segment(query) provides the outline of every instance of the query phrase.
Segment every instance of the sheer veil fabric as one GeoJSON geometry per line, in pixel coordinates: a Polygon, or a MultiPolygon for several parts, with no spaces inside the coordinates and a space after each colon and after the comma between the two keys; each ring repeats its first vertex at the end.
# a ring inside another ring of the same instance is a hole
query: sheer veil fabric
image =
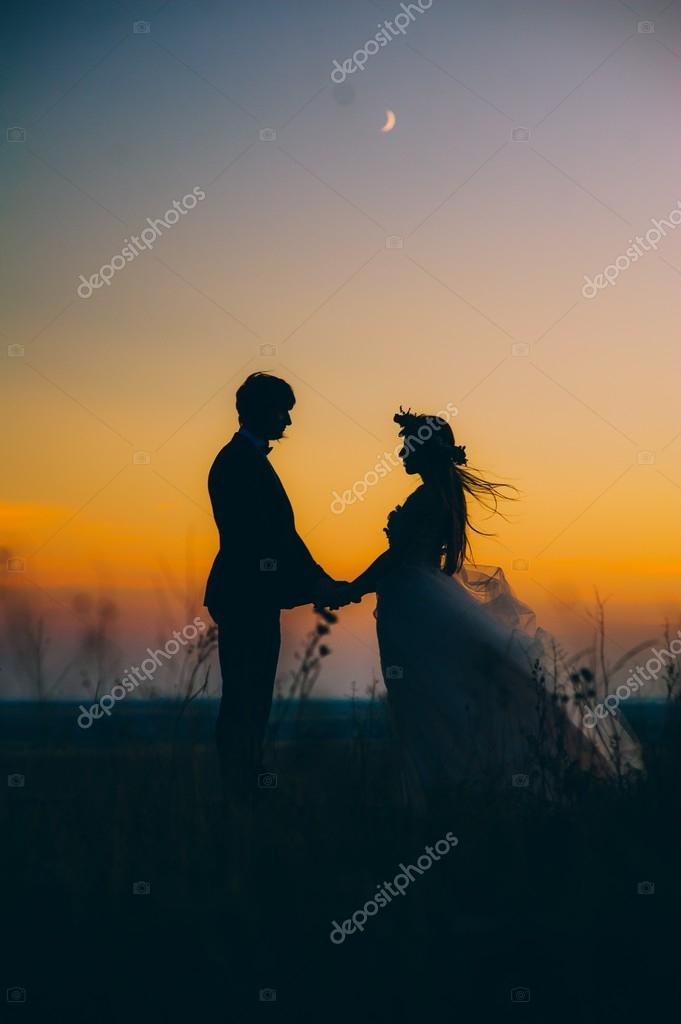
{"type": "Polygon", "coordinates": [[[390,515],[386,531],[391,547],[398,546],[401,553],[397,566],[383,577],[377,590],[376,620],[380,655],[392,718],[403,753],[408,787],[414,792],[459,783],[511,786],[513,775],[528,775],[531,785],[547,787],[546,766],[560,762],[606,777],[631,768],[642,768],[638,743],[617,718],[600,723],[595,730],[584,727],[585,701],[579,684],[575,685],[551,635],[536,626],[534,612],[516,597],[501,568],[467,565],[452,577],[439,569],[439,525],[421,488],[390,515]]]}

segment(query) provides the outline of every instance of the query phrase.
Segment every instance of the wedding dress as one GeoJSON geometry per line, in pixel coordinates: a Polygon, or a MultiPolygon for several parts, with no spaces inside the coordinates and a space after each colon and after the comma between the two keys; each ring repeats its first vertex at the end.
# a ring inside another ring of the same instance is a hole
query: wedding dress
{"type": "Polygon", "coordinates": [[[557,765],[573,765],[604,777],[641,766],[638,743],[614,717],[590,732],[583,724],[584,698],[559,661],[551,636],[535,626],[533,612],[516,598],[500,568],[469,567],[450,577],[439,568],[444,530],[442,507],[423,485],[389,516],[386,531],[390,547],[389,569],[377,580],[377,633],[388,702],[403,754],[409,788],[422,790],[460,782],[541,788],[550,794],[557,765]]]}

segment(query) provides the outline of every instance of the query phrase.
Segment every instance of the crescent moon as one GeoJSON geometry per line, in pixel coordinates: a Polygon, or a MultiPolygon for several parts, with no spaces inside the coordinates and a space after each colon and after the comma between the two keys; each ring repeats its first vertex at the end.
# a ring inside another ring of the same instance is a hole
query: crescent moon
{"type": "Polygon", "coordinates": [[[396,121],[396,116],[392,110],[386,110],[386,123],[382,126],[381,131],[384,133],[390,132],[394,128],[396,121]]]}

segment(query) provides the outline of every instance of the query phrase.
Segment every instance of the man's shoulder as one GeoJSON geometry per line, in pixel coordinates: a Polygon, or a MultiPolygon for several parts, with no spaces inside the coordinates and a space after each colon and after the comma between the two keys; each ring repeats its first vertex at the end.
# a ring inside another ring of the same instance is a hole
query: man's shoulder
{"type": "Polygon", "coordinates": [[[211,473],[222,468],[230,468],[240,464],[248,464],[252,462],[252,446],[247,443],[236,433],[229,442],[220,449],[213,462],[211,468],[211,473]]]}
{"type": "Polygon", "coordinates": [[[270,474],[266,458],[257,451],[251,443],[237,434],[216,455],[208,475],[208,488],[211,495],[232,488],[237,480],[241,489],[245,488],[249,491],[259,492],[268,485],[270,474]]]}

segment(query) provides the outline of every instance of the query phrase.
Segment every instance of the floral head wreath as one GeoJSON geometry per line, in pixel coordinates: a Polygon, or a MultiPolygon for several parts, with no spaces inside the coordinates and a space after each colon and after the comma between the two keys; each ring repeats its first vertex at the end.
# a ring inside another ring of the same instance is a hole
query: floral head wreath
{"type": "Polygon", "coordinates": [[[421,444],[435,437],[440,454],[446,454],[451,462],[458,466],[467,464],[466,446],[452,445],[442,438],[437,437],[436,433],[441,427],[433,416],[421,416],[411,413],[411,409],[405,410],[400,406],[399,412],[394,415],[393,420],[401,426],[400,436],[406,436],[421,444]],[[429,437],[423,438],[419,433],[424,427],[430,431],[429,437]]]}

